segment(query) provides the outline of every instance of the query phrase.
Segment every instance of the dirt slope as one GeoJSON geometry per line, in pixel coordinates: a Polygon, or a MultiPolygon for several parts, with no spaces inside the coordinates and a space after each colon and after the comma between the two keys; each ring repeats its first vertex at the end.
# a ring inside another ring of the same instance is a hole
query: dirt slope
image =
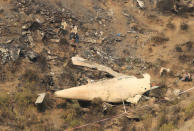
{"type": "Polygon", "coordinates": [[[54,98],[52,92],[57,90],[85,84],[90,80],[108,79],[112,77],[109,74],[92,69],[74,66],[71,61],[72,56],[79,55],[89,60],[108,66],[118,72],[139,77],[144,73],[150,73],[152,78],[152,85],[161,85],[161,88],[147,93],[136,106],[126,102],[126,110],[131,113],[128,116],[88,125],[87,126],[76,130],[121,130],[154,131],[158,130],[165,131],[177,129],[178,130],[194,130],[193,124],[194,108],[194,90],[178,96],[173,93],[177,91],[182,91],[186,90],[194,86],[193,81],[178,81],[180,77],[187,73],[194,75],[194,18],[192,2],[184,4],[183,0],[174,2],[172,7],[169,3],[169,9],[159,6],[151,0],[144,0],[146,8],[141,9],[135,1],[125,0],[61,0],[4,0],[0,2],[0,101],[0,129],[3,130],[66,130],[103,119],[115,117],[113,116],[123,113],[123,107],[122,103],[114,104],[113,108],[109,105],[105,111],[103,101],[97,99],[91,102],[87,102],[54,98]],[[43,105],[34,105],[35,100],[39,92],[47,92],[48,94],[43,105]],[[72,25],[78,26],[79,43],[69,39],[72,25]],[[169,68],[172,71],[161,77],[159,73],[161,67],[169,68]],[[65,21],[68,27],[64,30],[61,24],[65,21]]]}

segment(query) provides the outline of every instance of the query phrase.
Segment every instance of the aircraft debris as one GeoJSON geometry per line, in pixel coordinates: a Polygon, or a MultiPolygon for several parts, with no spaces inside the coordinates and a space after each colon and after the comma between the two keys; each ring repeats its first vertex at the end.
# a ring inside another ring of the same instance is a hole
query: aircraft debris
{"type": "Polygon", "coordinates": [[[104,102],[102,105],[103,107],[103,111],[105,111],[109,108],[113,107],[114,105],[104,102]]]}
{"type": "Polygon", "coordinates": [[[74,65],[78,65],[87,67],[92,68],[97,68],[98,70],[107,72],[116,77],[111,79],[106,80],[102,80],[97,82],[89,83],[86,85],[84,85],[67,89],[61,90],[55,92],[55,96],[58,97],[70,99],[75,99],[82,100],[91,101],[95,98],[99,98],[103,101],[108,102],[120,102],[125,101],[130,102],[136,104],[144,93],[150,90],[151,90],[159,87],[155,87],[153,89],[150,85],[150,75],[148,74],[143,74],[144,78],[139,78],[139,79],[134,76],[129,76],[118,73],[114,71],[110,68],[94,63],[90,62],[85,59],[78,56],[72,58],[72,62],[74,65]]]}
{"type": "Polygon", "coordinates": [[[143,1],[141,0],[137,0],[138,5],[142,8],[145,8],[145,5],[143,1]]]}
{"type": "MultiPolygon", "coordinates": [[[[114,76],[114,78],[105,80],[101,80],[96,82],[89,83],[85,85],[70,88],[62,90],[57,91],[53,94],[57,97],[69,99],[75,99],[80,100],[91,101],[96,98],[100,98],[102,101],[106,102],[110,102],[114,103],[127,101],[128,102],[135,104],[137,104],[143,94],[148,91],[158,88],[158,86],[151,87],[150,80],[150,75],[148,74],[143,74],[143,78],[138,78],[134,76],[129,76],[113,71],[111,68],[91,62],[81,57],[77,56],[73,57],[72,58],[72,63],[75,65],[98,69],[100,71],[104,71],[114,76]]],[[[42,102],[44,98],[44,96],[39,96],[38,100],[36,101],[41,102],[42,102]]]]}
{"type": "Polygon", "coordinates": [[[121,76],[106,80],[104,80],[85,85],[80,86],[62,90],[58,91],[55,92],[55,96],[58,97],[70,99],[75,99],[82,100],[91,101],[95,98],[99,98],[106,102],[122,102],[122,100],[136,104],[144,93],[152,89],[150,86],[150,75],[148,74],[143,74],[144,78],[141,78],[139,79],[134,76],[121,76]]]}
{"type": "Polygon", "coordinates": [[[75,65],[82,66],[90,68],[94,68],[100,71],[103,71],[108,73],[116,77],[121,76],[125,76],[125,75],[114,71],[110,68],[102,65],[96,64],[98,63],[91,62],[81,57],[77,56],[73,57],[72,58],[72,63],[75,65]]]}
{"type": "Polygon", "coordinates": [[[160,76],[164,76],[163,75],[170,72],[170,69],[169,68],[161,67],[160,72],[160,76]]]}
{"type": "Polygon", "coordinates": [[[46,95],[46,93],[40,93],[42,94],[37,94],[39,95],[37,99],[36,100],[35,104],[41,104],[43,101],[46,95]]]}

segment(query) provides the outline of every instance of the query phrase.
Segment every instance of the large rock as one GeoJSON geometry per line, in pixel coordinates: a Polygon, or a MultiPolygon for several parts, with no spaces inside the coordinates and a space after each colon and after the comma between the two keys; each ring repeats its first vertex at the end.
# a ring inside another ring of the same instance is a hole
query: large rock
{"type": "Polygon", "coordinates": [[[29,59],[29,60],[33,62],[37,61],[38,55],[37,53],[31,50],[29,51],[27,51],[26,55],[29,59]]]}

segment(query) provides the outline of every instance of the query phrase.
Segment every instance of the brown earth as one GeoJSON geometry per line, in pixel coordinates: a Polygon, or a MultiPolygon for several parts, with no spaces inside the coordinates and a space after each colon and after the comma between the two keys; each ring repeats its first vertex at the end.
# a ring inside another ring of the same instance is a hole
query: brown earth
{"type": "Polygon", "coordinates": [[[93,124],[76,130],[133,130],[154,131],[159,130],[164,131],[175,130],[194,130],[193,124],[194,108],[194,90],[179,96],[175,96],[173,92],[178,89],[183,91],[194,86],[193,82],[176,81],[186,72],[194,74],[194,18],[193,12],[176,13],[172,12],[161,12],[147,0],[145,9],[140,9],[135,2],[127,0],[84,0],[80,1],[76,0],[42,0],[2,0],[0,3],[0,49],[6,49],[15,51],[15,48],[20,49],[20,53],[13,55],[16,59],[12,58],[11,53],[6,54],[1,51],[0,80],[0,130],[66,130],[103,119],[112,117],[123,112],[123,108],[122,103],[114,104],[114,107],[108,107],[107,111],[103,111],[101,101],[97,99],[92,102],[85,102],[74,100],[67,100],[55,98],[52,94],[53,90],[57,90],[71,87],[86,84],[88,79],[97,80],[110,78],[111,76],[104,72],[100,72],[96,70],[74,66],[71,62],[71,57],[77,54],[85,58],[110,67],[116,71],[126,74],[138,76],[146,72],[151,74],[153,84],[162,86],[161,88],[144,94],[150,99],[143,98],[136,106],[126,102],[126,109],[134,118],[123,117],[93,124]],[[80,39],[79,43],[74,43],[69,38],[70,26],[74,24],[78,27],[78,32],[80,39]],[[42,92],[48,92],[47,98],[42,105],[34,105],[37,94],[42,92]],[[161,77],[159,73],[161,67],[170,68],[171,72],[161,77]],[[61,31],[61,24],[62,20],[66,21],[68,25],[67,34],[61,31]],[[36,57],[28,55],[31,50],[36,57]]]}

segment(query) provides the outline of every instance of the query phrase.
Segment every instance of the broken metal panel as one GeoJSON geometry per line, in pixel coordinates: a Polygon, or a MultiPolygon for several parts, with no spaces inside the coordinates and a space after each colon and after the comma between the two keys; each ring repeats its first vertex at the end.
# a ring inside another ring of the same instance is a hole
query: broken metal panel
{"type": "Polygon", "coordinates": [[[77,56],[73,57],[72,58],[72,63],[75,65],[82,66],[90,68],[94,68],[100,71],[103,71],[108,73],[116,77],[121,76],[127,76],[125,75],[114,71],[110,68],[102,65],[96,64],[98,63],[91,62],[81,57],[77,56]]]}
{"type": "Polygon", "coordinates": [[[141,0],[137,0],[138,5],[142,8],[146,7],[145,6],[144,2],[141,0]]]}
{"type": "Polygon", "coordinates": [[[135,104],[137,104],[140,99],[142,96],[143,95],[137,95],[131,98],[129,98],[125,101],[135,104]]]}
{"type": "Polygon", "coordinates": [[[35,104],[41,104],[43,101],[46,95],[46,93],[40,93],[42,94],[37,94],[39,95],[37,99],[36,100],[35,104]]]}

